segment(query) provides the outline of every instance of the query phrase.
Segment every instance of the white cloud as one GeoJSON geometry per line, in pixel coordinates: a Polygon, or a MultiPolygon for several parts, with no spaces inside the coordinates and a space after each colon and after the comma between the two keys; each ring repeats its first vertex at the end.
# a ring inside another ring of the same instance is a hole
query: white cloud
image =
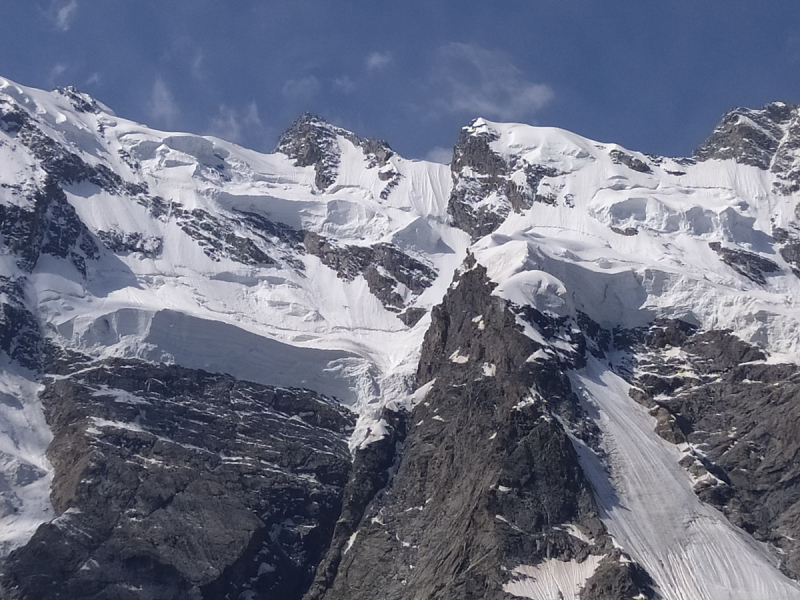
{"type": "Polygon", "coordinates": [[[64,32],[68,31],[71,25],[78,8],[78,4],[77,0],[70,0],[65,3],[61,0],[54,0],[48,12],[52,19],[57,29],[64,32]]]}
{"type": "Polygon", "coordinates": [[[204,55],[201,49],[197,49],[192,59],[191,64],[191,69],[193,77],[198,80],[203,79],[205,75],[203,67],[204,59],[204,55]]]}
{"type": "Polygon", "coordinates": [[[365,64],[368,71],[375,71],[382,70],[392,63],[393,58],[390,52],[372,52],[367,58],[365,64]]]}
{"type": "Polygon", "coordinates": [[[448,164],[451,162],[453,155],[453,149],[444,147],[435,147],[427,152],[425,159],[429,161],[444,164],[448,164]]]}
{"type": "Polygon", "coordinates": [[[251,102],[245,109],[241,111],[223,104],[219,108],[218,114],[212,119],[208,129],[209,134],[234,143],[241,143],[245,137],[259,132],[263,133],[264,127],[259,115],[257,106],[255,102],[251,102]]]}
{"type": "Polygon", "coordinates": [[[54,66],[50,71],[48,78],[48,85],[51,87],[57,86],[61,77],[68,69],[67,65],[59,63],[54,66]]]}
{"type": "Polygon", "coordinates": [[[97,72],[93,72],[86,80],[86,85],[92,86],[96,86],[100,84],[102,79],[101,75],[97,72]]]}
{"type": "Polygon", "coordinates": [[[174,98],[165,81],[159,76],[155,81],[152,89],[148,107],[151,117],[158,122],[162,123],[167,126],[172,126],[177,118],[179,110],[174,98]]]}
{"type": "Polygon", "coordinates": [[[307,100],[314,96],[322,87],[319,81],[313,74],[308,76],[296,79],[291,79],[286,82],[282,89],[282,94],[285,98],[295,100],[307,100]]]}
{"type": "Polygon", "coordinates": [[[433,112],[464,113],[471,115],[508,120],[530,117],[547,105],[555,96],[549,85],[530,81],[520,69],[512,63],[504,53],[485,49],[474,44],[450,43],[440,48],[435,57],[429,85],[431,90],[433,112]]]}

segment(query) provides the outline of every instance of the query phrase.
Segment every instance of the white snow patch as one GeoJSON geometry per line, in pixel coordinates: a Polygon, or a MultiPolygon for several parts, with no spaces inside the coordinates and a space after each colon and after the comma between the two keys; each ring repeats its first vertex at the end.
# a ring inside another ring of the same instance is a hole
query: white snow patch
{"type": "Polygon", "coordinates": [[[458,349],[450,355],[449,360],[454,363],[461,364],[467,363],[469,360],[469,355],[464,355],[460,354],[460,349],[458,349]]]}
{"type": "Polygon", "coordinates": [[[436,377],[427,383],[419,387],[412,395],[410,401],[408,405],[408,409],[412,410],[415,406],[424,401],[428,394],[436,383],[436,377]]]}
{"type": "Polygon", "coordinates": [[[347,553],[352,547],[355,542],[356,539],[359,531],[355,531],[348,539],[348,541],[345,548],[343,552],[343,554],[347,554],[347,553]]]}
{"type": "Polygon", "coordinates": [[[583,562],[552,559],[547,560],[535,566],[527,565],[520,565],[511,570],[511,578],[503,587],[504,591],[516,597],[534,600],[579,600],[579,595],[589,578],[593,575],[602,559],[601,556],[589,555],[583,562]]]}
{"type": "Polygon", "coordinates": [[[0,451],[0,562],[14,549],[26,544],[39,525],[52,519],[54,514],[50,499],[50,489],[54,470],[44,454],[52,439],[52,435],[47,425],[38,395],[43,387],[14,365],[8,364],[5,357],[0,365],[0,451]]]}

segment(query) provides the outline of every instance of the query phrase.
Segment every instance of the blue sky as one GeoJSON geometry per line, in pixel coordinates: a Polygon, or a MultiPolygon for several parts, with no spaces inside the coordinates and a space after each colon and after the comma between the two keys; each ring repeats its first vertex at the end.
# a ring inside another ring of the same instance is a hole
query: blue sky
{"type": "Polygon", "coordinates": [[[272,151],[279,135],[302,111],[310,111],[366,137],[381,137],[407,157],[446,156],[463,126],[475,117],[562,127],[598,140],[617,142],[632,149],[667,155],[687,155],[708,134],[724,111],[735,106],[759,106],[776,99],[800,104],[800,0],[499,0],[493,1],[227,0],[0,0],[0,75],[33,87],[74,85],[109,105],[117,114],[155,127],[217,135],[262,151],[272,151]]]}

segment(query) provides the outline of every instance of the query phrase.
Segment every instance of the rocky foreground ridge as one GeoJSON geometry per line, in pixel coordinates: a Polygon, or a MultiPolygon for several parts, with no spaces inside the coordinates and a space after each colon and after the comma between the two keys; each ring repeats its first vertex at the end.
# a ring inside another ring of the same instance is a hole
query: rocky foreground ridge
{"type": "Polygon", "coordinates": [[[797,429],[800,409],[800,107],[783,103],[731,111],[691,159],[649,156],[558,130],[476,120],[461,131],[450,166],[403,159],[383,141],[366,140],[310,114],[301,116],[282,137],[275,155],[261,155],[214,138],[155,131],[125,120],[73,87],[43,93],[0,79],[0,597],[10,599],[270,599],[575,598],[586,600],[800,599],[800,482],[797,429]]]}

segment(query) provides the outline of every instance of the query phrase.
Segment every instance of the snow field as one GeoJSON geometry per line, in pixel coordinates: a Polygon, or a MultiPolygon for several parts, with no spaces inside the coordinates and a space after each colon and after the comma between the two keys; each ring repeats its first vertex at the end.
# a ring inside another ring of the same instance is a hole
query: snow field
{"type": "Polygon", "coordinates": [[[590,358],[589,367],[571,374],[573,387],[600,428],[610,464],[607,471],[590,449],[576,442],[582,466],[593,486],[603,521],[616,542],[652,576],[665,600],[795,600],[800,598],[800,586],[783,575],[777,568],[777,560],[747,534],[731,525],[721,513],[700,501],[693,490],[690,475],[677,463],[683,455],[678,447],[665,441],[654,432],[654,420],[645,409],[628,396],[629,385],[596,359],[590,358]]]}

